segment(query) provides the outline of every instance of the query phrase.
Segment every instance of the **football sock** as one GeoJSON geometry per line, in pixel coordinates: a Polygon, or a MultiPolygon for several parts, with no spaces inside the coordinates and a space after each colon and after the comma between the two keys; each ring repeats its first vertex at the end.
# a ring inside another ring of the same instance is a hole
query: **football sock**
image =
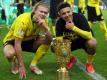
{"type": "Polygon", "coordinates": [[[105,38],[107,38],[107,29],[106,25],[104,21],[101,21],[100,23],[100,27],[104,33],[105,38]]]}
{"type": "Polygon", "coordinates": [[[52,26],[53,30],[53,35],[57,36],[54,34],[56,34],[55,27],[56,26],[52,26]]]}
{"type": "Polygon", "coordinates": [[[9,62],[15,62],[16,60],[16,56],[12,56],[14,57],[8,59],[9,62]]]}
{"type": "Polygon", "coordinates": [[[49,49],[49,45],[42,44],[37,50],[35,54],[34,55],[33,59],[31,63],[32,66],[35,66],[38,62],[48,50],[49,49]]]}
{"type": "Polygon", "coordinates": [[[94,55],[91,55],[87,54],[87,63],[92,63],[94,59],[94,55]]]}
{"type": "Polygon", "coordinates": [[[90,27],[91,28],[92,28],[92,24],[89,20],[88,23],[90,27]]]}

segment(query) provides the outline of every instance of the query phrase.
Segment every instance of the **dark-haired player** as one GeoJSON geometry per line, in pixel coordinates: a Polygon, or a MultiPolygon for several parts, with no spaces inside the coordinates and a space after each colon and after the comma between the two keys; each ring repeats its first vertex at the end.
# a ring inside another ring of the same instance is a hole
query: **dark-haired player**
{"type": "MultiPolygon", "coordinates": [[[[56,34],[57,40],[61,41],[63,39],[67,39],[71,40],[72,44],[71,45],[71,51],[73,51],[79,49],[84,49],[87,54],[86,68],[87,72],[92,73],[96,72],[94,70],[93,64],[91,63],[93,63],[93,59],[95,55],[96,51],[96,41],[92,34],[91,30],[86,19],[82,14],[74,13],[73,14],[72,9],[69,4],[65,2],[66,3],[61,3],[58,7],[58,13],[60,17],[57,22],[56,25],[56,34]]],[[[70,62],[67,64],[67,68],[70,69],[73,65],[75,62],[75,57],[74,60],[71,56],[70,62]]]]}

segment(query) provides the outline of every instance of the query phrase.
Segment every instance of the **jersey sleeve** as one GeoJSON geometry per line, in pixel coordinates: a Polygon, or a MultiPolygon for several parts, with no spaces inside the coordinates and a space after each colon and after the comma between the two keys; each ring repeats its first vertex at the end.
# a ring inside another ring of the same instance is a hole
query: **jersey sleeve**
{"type": "Polygon", "coordinates": [[[25,26],[24,22],[19,22],[21,23],[16,23],[16,26],[14,31],[14,35],[15,37],[23,39],[26,31],[26,24],[25,26]]]}
{"type": "Polygon", "coordinates": [[[82,37],[86,39],[91,39],[92,37],[91,29],[90,28],[88,22],[85,17],[85,16],[81,14],[77,16],[78,18],[79,19],[75,18],[77,19],[76,23],[77,21],[79,25],[75,25],[74,29],[72,30],[81,36],[82,37]]]}
{"type": "Polygon", "coordinates": [[[80,24],[78,25],[80,29],[90,32],[91,30],[91,29],[89,25],[87,20],[83,14],[77,14],[79,15],[75,18],[79,21],[76,21],[80,24]]]}

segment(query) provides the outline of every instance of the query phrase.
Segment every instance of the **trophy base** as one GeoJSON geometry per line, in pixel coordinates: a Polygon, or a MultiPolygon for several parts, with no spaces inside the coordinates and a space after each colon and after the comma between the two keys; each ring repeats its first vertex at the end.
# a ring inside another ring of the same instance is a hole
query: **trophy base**
{"type": "Polygon", "coordinates": [[[61,68],[57,70],[57,80],[70,80],[70,76],[69,78],[68,72],[66,68],[61,68]]]}

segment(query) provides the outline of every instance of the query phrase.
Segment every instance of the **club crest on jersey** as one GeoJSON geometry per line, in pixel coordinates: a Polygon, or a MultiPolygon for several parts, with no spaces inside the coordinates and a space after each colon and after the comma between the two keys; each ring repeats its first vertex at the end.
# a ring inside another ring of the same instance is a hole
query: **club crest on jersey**
{"type": "Polygon", "coordinates": [[[21,29],[20,30],[19,28],[18,33],[21,37],[24,33],[25,32],[21,29]]]}

